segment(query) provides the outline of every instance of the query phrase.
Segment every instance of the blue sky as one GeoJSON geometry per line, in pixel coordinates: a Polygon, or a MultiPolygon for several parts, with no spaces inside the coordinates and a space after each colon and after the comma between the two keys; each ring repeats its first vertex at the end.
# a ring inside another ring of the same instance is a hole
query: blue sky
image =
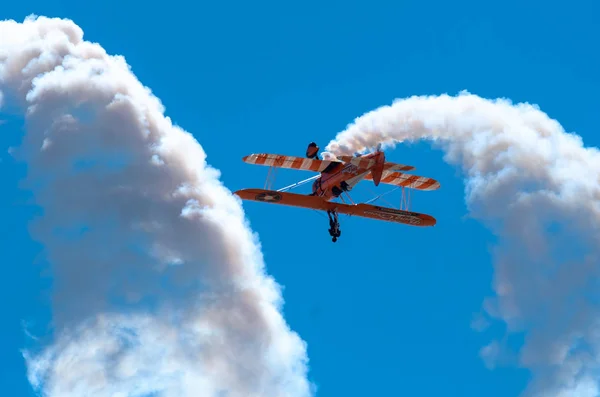
{"type": "MultiPolygon", "coordinates": [[[[484,5],[480,2],[317,2],[203,3],[196,5],[175,1],[164,3],[106,1],[90,6],[74,1],[33,1],[28,4],[13,2],[3,5],[1,17],[20,20],[30,13],[71,18],[84,30],[86,39],[100,43],[109,53],[125,55],[135,74],[164,102],[169,117],[195,135],[208,154],[208,161],[222,172],[222,179],[231,190],[263,186],[267,169],[243,164],[240,157],[253,152],[302,155],[309,141],[317,141],[322,148],[355,118],[398,97],[422,94],[456,93],[464,88],[483,97],[503,97],[535,103],[567,129],[583,136],[586,146],[599,146],[597,119],[600,59],[595,46],[600,30],[596,20],[600,6],[588,0],[562,3],[508,1],[484,5]]],[[[441,191],[413,194],[413,210],[432,214],[439,220],[436,228],[423,230],[367,220],[342,218],[342,239],[333,245],[327,233],[327,218],[310,211],[246,202],[245,208],[253,229],[259,233],[269,273],[284,287],[285,318],[307,343],[311,378],[319,388],[318,396],[407,395],[481,397],[517,395],[527,383],[528,372],[513,368],[486,369],[478,350],[504,331],[501,323],[480,334],[469,327],[484,298],[491,295],[492,269],[489,250],[495,239],[479,224],[466,218],[462,178],[442,161],[442,153],[422,144],[389,152],[388,159],[416,166],[418,174],[434,177],[442,183],[441,191]]],[[[6,187],[0,199],[3,221],[0,228],[4,254],[0,297],[6,306],[0,321],[0,389],[3,395],[31,396],[19,350],[26,343],[21,324],[45,322],[51,280],[35,266],[39,247],[28,238],[27,222],[34,214],[18,184],[25,171],[6,154],[9,146],[18,142],[20,132],[10,123],[0,127],[0,173],[6,187]]],[[[277,185],[282,186],[312,174],[292,171],[278,173],[277,185]]],[[[359,198],[368,198],[380,189],[365,185],[359,198]]]]}

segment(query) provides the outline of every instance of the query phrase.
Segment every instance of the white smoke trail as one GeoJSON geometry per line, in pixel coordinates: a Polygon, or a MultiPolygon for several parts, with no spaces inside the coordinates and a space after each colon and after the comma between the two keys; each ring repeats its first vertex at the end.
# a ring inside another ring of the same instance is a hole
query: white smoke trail
{"type": "Polygon", "coordinates": [[[26,134],[15,155],[28,163],[28,184],[45,214],[35,223],[35,237],[43,243],[54,274],[53,308],[56,337],[40,351],[26,353],[30,382],[46,396],[140,396],[150,394],[164,396],[312,396],[312,386],[307,379],[307,360],[304,342],[288,328],[280,312],[282,301],[278,285],[265,272],[259,244],[245,220],[240,203],[218,180],[220,173],[206,164],[206,155],[192,136],[171,123],[158,99],[137,80],[122,57],[108,55],[100,45],[84,41],[82,29],[70,20],[31,17],[22,22],[0,21],[0,92],[6,104],[20,107],[25,114],[26,134]]]}
{"type": "MultiPolygon", "coordinates": [[[[488,100],[465,92],[455,98],[447,95],[414,97],[395,101],[392,105],[377,109],[360,117],[327,146],[328,157],[363,151],[380,143],[392,148],[398,142],[424,139],[436,142],[446,151],[446,162],[461,166],[466,176],[466,198],[469,209],[501,238],[495,253],[495,272],[496,308],[489,313],[506,321],[510,332],[525,332],[525,342],[520,351],[518,364],[531,370],[534,377],[525,394],[540,396],[567,396],[590,397],[599,395],[600,365],[599,254],[600,196],[600,156],[598,150],[584,147],[580,136],[566,133],[560,124],[535,107],[528,104],[513,105],[507,100],[488,100]]],[[[498,353],[499,343],[494,343],[482,350],[483,354],[498,353]]]]}

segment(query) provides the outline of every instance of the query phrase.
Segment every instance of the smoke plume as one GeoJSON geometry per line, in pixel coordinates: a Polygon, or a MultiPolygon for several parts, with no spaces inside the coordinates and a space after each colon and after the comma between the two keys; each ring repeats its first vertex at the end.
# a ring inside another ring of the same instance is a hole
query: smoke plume
{"type": "Polygon", "coordinates": [[[22,22],[0,21],[0,96],[6,104],[21,109],[25,120],[25,135],[14,155],[28,164],[27,182],[44,214],[32,225],[32,235],[43,244],[54,278],[52,305],[54,334],[51,342],[25,354],[31,384],[46,396],[250,396],[278,396],[303,397],[313,395],[307,377],[307,360],[304,342],[288,327],[281,314],[282,299],[278,285],[266,275],[258,241],[247,224],[240,203],[219,181],[219,172],[206,164],[206,154],[192,135],[173,125],[158,99],[137,80],[122,56],[109,56],[100,45],[83,40],[83,30],[70,20],[31,17],[22,22]]]}
{"type": "MultiPolygon", "coordinates": [[[[455,97],[446,95],[412,97],[395,101],[392,105],[379,108],[360,117],[329,144],[327,157],[364,151],[381,143],[389,147],[405,141],[428,140],[443,148],[446,162],[460,167],[465,176],[466,200],[471,214],[484,222],[500,239],[494,253],[495,273],[494,287],[497,294],[489,314],[506,322],[509,332],[524,335],[524,342],[518,352],[518,364],[531,370],[533,378],[524,394],[534,396],[567,396],[588,397],[599,396],[600,365],[599,255],[600,187],[599,183],[600,157],[598,150],[585,147],[579,136],[565,132],[561,125],[534,106],[527,104],[513,105],[508,99],[489,100],[464,92],[455,97]]],[[[512,356],[500,351],[510,347],[498,342],[493,342],[481,351],[487,359],[512,356]]]]}

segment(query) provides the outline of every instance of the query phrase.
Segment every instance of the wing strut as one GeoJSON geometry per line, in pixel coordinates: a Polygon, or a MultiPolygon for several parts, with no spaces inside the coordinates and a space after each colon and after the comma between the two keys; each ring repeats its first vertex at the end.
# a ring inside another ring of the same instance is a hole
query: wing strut
{"type": "Polygon", "coordinates": [[[271,186],[272,186],[275,180],[276,176],[276,171],[277,169],[272,166],[270,166],[268,172],[265,182],[264,189],[267,190],[271,190],[271,186]]]}
{"type": "Polygon", "coordinates": [[[400,204],[400,209],[403,210],[410,211],[411,197],[411,189],[407,190],[405,186],[402,186],[402,194],[400,204]]]}
{"type": "Polygon", "coordinates": [[[308,178],[302,181],[297,182],[293,184],[277,190],[279,192],[283,192],[299,186],[303,185],[320,177],[320,175],[315,175],[315,176],[308,178]]]}

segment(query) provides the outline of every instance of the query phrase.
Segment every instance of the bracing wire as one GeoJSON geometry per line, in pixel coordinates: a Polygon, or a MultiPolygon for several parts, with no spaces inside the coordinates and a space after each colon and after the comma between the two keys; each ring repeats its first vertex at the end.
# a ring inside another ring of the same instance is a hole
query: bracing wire
{"type": "MultiPolygon", "coordinates": [[[[365,204],[369,204],[392,192],[400,188],[400,186],[393,189],[383,193],[370,200],[366,202],[365,203],[365,204]]],[[[385,200],[388,205],[389,205],[393,207],[394,206],[385,200]]]]}

